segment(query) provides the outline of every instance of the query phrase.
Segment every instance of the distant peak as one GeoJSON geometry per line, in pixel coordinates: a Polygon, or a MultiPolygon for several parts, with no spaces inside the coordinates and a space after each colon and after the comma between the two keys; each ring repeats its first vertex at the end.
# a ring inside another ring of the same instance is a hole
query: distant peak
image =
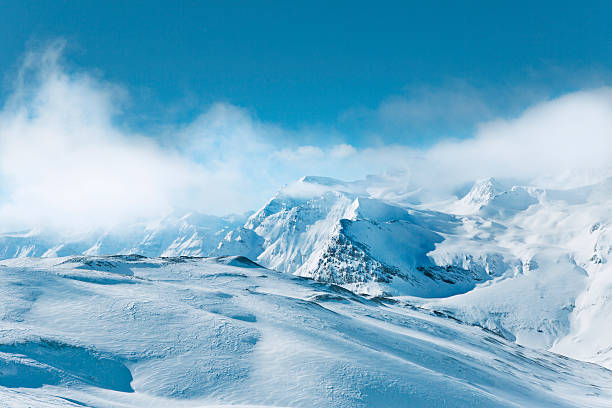
{"type": "Polygon", "coordinates": [[[484,187],[491,187],[500,190],[504,190],[503,185],[500,181],[493,177],[486,177],[488,178],[481,179],[474,182],[474,184],[473,188],[484,187]]]}
{"type": "Polygon", "coordinates": [[[303,183],[316,184],[325,186],[329,186],[342,185],[346,184],[345,182],[340,180],[328,177],[318,176],[303,176],[299,181],[303,183]]]}
{"type": "Polygon", "coordinates": [[[503,183],[493,177],[489,177],[484,179],[478,180],[474,183],[471,189],[467,195],[472,197],[477,196],[486,196],[489,198],[494,195],[501,193],[507,190],[507,187],[503,183]]]}
{"type": "Polygon", "coordinates": [[[461,213],[470,213],[479,210],[482,206],[487,204],[496,196],[508,190],[506,185],[498,180],[492,177],[481,179],[474,182],[468,192],[457,202],[455,210],[461,213]]]}

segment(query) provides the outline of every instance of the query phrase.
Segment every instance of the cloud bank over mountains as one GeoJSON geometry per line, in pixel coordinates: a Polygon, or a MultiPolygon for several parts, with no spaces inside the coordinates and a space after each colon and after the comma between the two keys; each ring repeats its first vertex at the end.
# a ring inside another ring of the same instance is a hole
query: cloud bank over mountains
{"type": "MultiPolygon", "coordinates": [[[[388,181],[409,189],[424,188],[432,199],[448,197],[463,183],[486,177],[512,178],[547,186],[576,186],[609,176],[612,156],[612,88],[603,87],[567,94],[528,108],[518,117],[489,120],[480,124],[470,138],[455,140],[446,139],[429,148],[417,148],[401,144],[356,144],[349,134],[340,143],[294,143],[299,137],[286,138],[292,131],[258,120],[245,109],[224,102],[210,106],[190,123],[170,124],[157,134],[142,134],[119,124],[127,94],[124,89],[86,72],[73,72],[61,64],[63,44],[58,42],[40,52],[29,52],[11,85],[11,91],[0,110],[0,229],[7,230],[38,226],[77,230],[119,224],[127,220],[160,216],[176,208],[188,208],[211,214],[241,212],[261,206],[274,191],[304,175],[317,175],[356,180],[370,174],[387,174],[388,181]]],[[[394,106],[393,121],[407,105],[413,116],[417,108],[402,101],[403,106],[394,106]]]]}

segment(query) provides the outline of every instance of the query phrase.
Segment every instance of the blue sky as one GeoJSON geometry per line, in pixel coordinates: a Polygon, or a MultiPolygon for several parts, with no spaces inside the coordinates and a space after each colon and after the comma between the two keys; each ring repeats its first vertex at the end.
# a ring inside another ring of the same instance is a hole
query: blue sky
{"type": "Polygon", "coordinates": [[[332,129],[341,131],[359,145],[381,141],[414,145],[431,143],[446,136],[469,136],[475,122],[515,114],[531,104],[562,93],[605,82],[612,67],[612,3],[604,1],[586,2],[555,1],[527,2],[450,1],[418,2],[328,2],[306,1],[287,2],[213,1],[206,2],[40,1],[0,1],[0,67],[5,77],[16,69],[25,50],[61,37],[67,41],[65,56],[71,67],[87,70],[129,89],[131,104],[124,118],[130,125],[144,128],[192,119],[204,106],[221,101],[246,108],[262,121],[276,123],[288,129],[332,129]],[[381,119],[376,111],[382,105],[405,98],[409,103],[426,106],[402,120],[388,113],[381,119]],[[464,107],[458,113],[444,114],[457,105],[464,107]]]}
{"type": "Polygon", "coordinates": [[[0,1],[0,230],[46,225],[62,228],[103,227],[130,220],[160,216],[178,208],[220,214],[257,209],[279,188],[307,174],[353,180],[381,174],[387,189],[398,197],[407,191],[421,191],[429,200],[449,199],[459,187],[484,177],[511,177],[532,185],[558,187],[588,183],[612,173],[612,24],[612,2],[595,2],[413,2],[192,2],[0,1]]]}

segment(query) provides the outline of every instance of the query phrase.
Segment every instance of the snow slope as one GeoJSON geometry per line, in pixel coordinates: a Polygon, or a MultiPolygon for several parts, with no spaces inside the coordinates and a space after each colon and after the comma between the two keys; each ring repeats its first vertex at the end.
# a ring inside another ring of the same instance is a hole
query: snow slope
{"type": "Polygon", "coordinates": [[[296,183],[284,187],[263,207],[247,219],[210,217],[196,214],[172,215],[156,222],[125,227],[120,230],[59,239],[36,231],[20,234],[4,234],[0,239],[0,257],[34,256],[60,256],[74,254],[138,254],[150,256],[204,255],[225,256],[242,255],[274,270],[338,285],[357,293],[373,296],[396,296],[431,311],[440,312],[470,324],[483,327],[521,345],[558,352],[567,356],[612,367],[612,273],[608,261],[612,252],[612,178],[587,186],[553,190],[526,185],[515,181],[488,179],[477,181],[456,199],[438,202],[426,202],[427,194],[374,177],[359,182],[349,182],[319,177],[304,177],[296,183]]]}
{"type": "Polygon", "coordinates": [[[471,292],[426,303],[426,307],[451,313],[460,319],[490,328],[522,344],[550,349],[563,354],[612,367],[612,330],[612,319],[610,298],[612,294],[611,270],[608,261],[611,253],[612,197],[612,179],[585,187],[563,190],[546,190],[534,188],[521,188],[517,195],[529,194],[529,198],[519,200],[511,196],[518,188],[493,197],[479,208],[476,213],[464,219],[466,233],[455,239],[448,239],[429,254],[439,263],[459,254],[474,256],[486,251],[499,253],[512,272],[494,282],[481,285],[471,292]],[[510,210],[501,212],[497,210],[503,200],[511,200],[510,210]],[[479,246],[470,245],[470,236],[479,246]]]}
{"type": "Polygon", "coordinates": [[[265,269],[242,257],[198,258],[146,258],[139,256],[92,257],[92,256],[37,259],[11,259],[0,263],[0,405],[14,407],[192,407],[234,405],[251,406],[339,407],[447,406],[512,407],[604,407],[612,405],[612,373],[602,367],[523,347],[490,332],[435,313],[424,311],[405,301],[358,296],[342,288],[265,269]]]}

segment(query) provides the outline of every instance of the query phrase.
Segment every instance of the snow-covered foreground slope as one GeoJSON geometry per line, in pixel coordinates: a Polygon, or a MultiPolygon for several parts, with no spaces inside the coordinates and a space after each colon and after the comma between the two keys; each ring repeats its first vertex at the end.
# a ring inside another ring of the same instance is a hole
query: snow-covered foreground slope
{"type": "Polygon", "coordinates": [[[264,269],[243,258],[154,258],[118,257],[78,257],[8,260],[0,263],[0,405],[14,407],[135,407],[195,407],[239,404],[271,406],[339,407],[446,406],[511,407],[603,407],[612,405],[612,371],[550,353],[524,348],[480,328],[420,310],[404,302],[358,296],[342,288],[264,269]]]}

